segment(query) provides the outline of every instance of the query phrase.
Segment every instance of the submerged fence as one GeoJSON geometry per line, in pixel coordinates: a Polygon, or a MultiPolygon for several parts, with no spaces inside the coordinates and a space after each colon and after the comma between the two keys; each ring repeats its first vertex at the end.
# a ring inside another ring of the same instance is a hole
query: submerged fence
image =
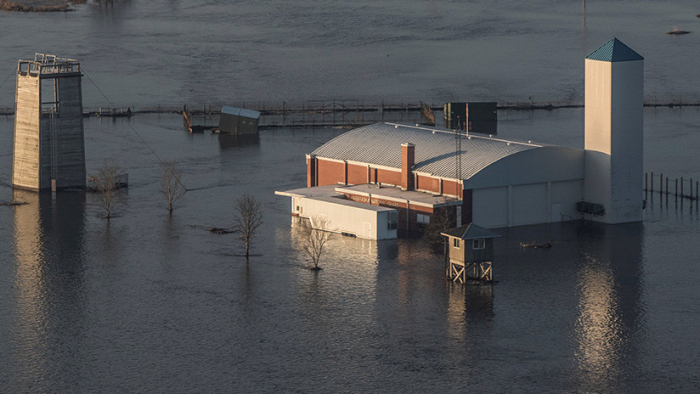
{"type": "MultiPolygon", "coordinates": [[[[423,111],[427,108],[435,112],[442,112],[443,103],[423,103],[419,100],[391,102],[379,101],[368,101],[356,99],[329,99],[327,100],[281,101],[274,102],[265,101],[217,102],[188,106],[188,112],[196,117],[218,116],[223,105],[255,110],[261,113],[259,127],[326,127],[330,126],[353,127],[384,121],[414,123],[425,123],[423,111]]],[[[139,114],[169,114],[181,113],[183,107],[170,105],[155,105],[153,106],[120,106],[84,107],[84,116],[112,118],[128,117],[139,114]]],[[[583,103],[576,100],[535,101],[532,97],[514,100],[507,97],[498,103],[498,109],[507,110],[552,110],[568,108],[583,108],[583,103]]],[[[700,101],[684,101],[680,98],[676,100],[657,102],[656,97],[644,101],[644,107],[667,107],[700,106],[700,101]]],[[[14,108],[0,108],[0,115],[14,115],[14,108]]],[[[211,123],[219,120],[205,118],[206,122],[211,123]]],[[[439,123],[443,120],[439,118],[435,120],[439,123]]]]}
{"type": "Polygon", "coordinates": [[[651,173],[645,173],[644,184],[644,188],[645,196],[649,194],[652,199],[655,193],[658,193],[661,197],[665,196],[668,200],[669,195],[675,198],[688,199],[698,201],[700,194],[700,182],[691,178],[687,179],[683,177],[677,178],[671,178],[662,174],[655,175],[652,171],[651,173]]]}

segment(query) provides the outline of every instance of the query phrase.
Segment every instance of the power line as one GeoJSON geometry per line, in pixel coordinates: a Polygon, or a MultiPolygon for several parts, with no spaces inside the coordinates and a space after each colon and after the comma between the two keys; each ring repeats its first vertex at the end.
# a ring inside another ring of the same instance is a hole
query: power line
{"type": "MultiPolygon", "coordinates": [[[[143,143],[151,152],[158,160],[163,166],[166,163],[159,157],[155,151],[146,141],[135,129],[130,122],[127,122],[128,127],[134,132],[143,143]]],[[[81,70],[85,76],[92,84],[110,105],[110,106],[115,107],[114,103],[111,101],[99,87],[89,76],[85,71],[84,67],[81,67],[81,70]]],[[[174,177],[177,181],[184,189],[186,191],[188,190],[184,184],[180,181],[179,177],[174,177]]]]}
{"type": "Polygon", "coordinates": [[[13,68],[12,69],[8,75],[2,83],[0,83],[0,89],[2,89],[2,88],[8,80],[9,80],[11,76],[15,74],[16,70],[17,69],[13,68]]]}

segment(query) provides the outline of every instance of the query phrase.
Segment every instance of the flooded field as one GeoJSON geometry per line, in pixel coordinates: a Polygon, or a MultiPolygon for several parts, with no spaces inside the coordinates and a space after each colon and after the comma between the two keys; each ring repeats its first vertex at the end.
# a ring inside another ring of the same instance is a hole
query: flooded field
{"type": "MultiPolygon", "coordinates": [[[[104,221],[94,195],[74,192],[41,195],[11,190],[13,117],[0,115],[0,202],[21,201],[27,204],[0,208],[0,392],[242,392],[396,392],[695,392],[700,384],[697,333],[700,329],[699,203],[648,194],[643,223],[614,226],[577,222],[496,230],[495,286],[454,286],[445,281],[443,259],[420,240],[371,241],[341,237],[333,238],[317,272],[308,271],[287,198],[275,196],[273,191],[302,187],[306,180],[304,155],[346,130],[338,128],[265,128],[251,144],[218,134],[187,134],[178,115],[141,114],[128,118],[86,118],[85,129],[88,173],[109,161],[128,171],[131,185],[115,219],[104,221]],[[244,246],[233,235],[210,233],[208,227],[232,227],[235,199],[247,192],[262,200],[265,221],[253,243],[249,264],[241,255],[244,246]],[[170,216],[158,187],[162,160],[175,161],[189,190],[170,216]],[[522,243],[552,243],[550,250],[521,249],[522,243]]],[[[216,0],[88,1],[69,13],[0,12],[0,111],[13,108],[17,59],[31,59],[37,51],[81,61],[84,107],[205,108],[252,103],[265,107],[304,103],[438,103],[450,100],[582,104],[584,57],[614,35],[645,57],[645,102],[698,102],[698,34],[664,35],[673,28],[700,32],[697,3],[689,0],[588,2],[533,1],[454,2],[381,0],[366,4],[345,0],[322,2],[267,0],[256,2],[216,0]]],[[[645,108],[645,171],[700,180],[700,108],[645,108]]],[[[546,111],[499,111],[498,136],[583,147],[583,108],[546,111]]],[[[199,124],[214,124],[215,118],[197,117],[199,124]]]]}
{"type": "MultiPolygon", "coordinates": [[[[442,257],[431,252],[421,240],[377,242],[341,237],[333,239],[317,273],[304,269],[308,263],[298,245],[288,199],[274,195],[274,191],[298,187],[305,183],[304,155],[340,133],[343,129],[269,129],[261,131],[259,142],[247,145],[213,134],[191,135],[183,131],[179,116],[138,115],[129,120],[88,119],[85,124],[88,171],[94,170],[108,159],[128,170],[131,179],[126,202],[111,221],[102,220],[92,195],[69,192],[41,195],[10,190],[11,149],[0,152],[0,201],[23,200],[27,205],[0,208],[0,368],[0,387],[6,392],[377,392],[465,392],[469,391],[584,392],[692,392],[700,382],[696,366],[700,349],[693,337],[700,327],[697,254],[700,220],[697,203],[649,200],[643,224],[611,226],[582,222],[502,229],[496,243],[495,276],[499,283],[492,286],[453,286],[445,281],[442,257]],[[250,263],[240,256],[243,245],[231,235],[210,234],[205,228],[232,226],[235,197],[251,193],[263,201],[265,222],[253,244],[250,263]],[[176,161],[190,190],[169,216],[159,189],[159,159],[176,161]],[[551,250],[521,249],[520,242],[550,242],[551,250]]],[[[686,109],[645,110],[645,168],[699,178],[697,157],[699,111],[686,109]]],[[[582,110],[499,112],[499,135],[581,147],[582,110]]],[[[0,118],[0,146],[12,146],[12,117],[0,118]]]]}
{"type": "Polygon", "coordinates": [[[646,58],[646,98],[650,102],[700,101],[696,86],[700,85],[695,68],[700,34],[673,36],[663,34],[675,27],[700,33],[697,2],[689,0],[588,2],[584,14],[581,1],[536,0],[525,3],[511,0],[480,2],[380,0],[367,5],[348,0],[326,2],[267,0],[255,2],[220,0],[171,0],[90,2],[69,13],[0,13],[3,34],[0,55],[0,108],[13,108],[13,80],[3,84],[6,76],[11,76],[18,59],[32,58],[36,51],[80,60],[85,74],[84,99],[85,106],[172,106],[256,102],[302,102],[308,100],[355,99],[390,103],[409,102],[479,101],[581,103],[583,98],[583,58],[614,35],[646,58]]]}

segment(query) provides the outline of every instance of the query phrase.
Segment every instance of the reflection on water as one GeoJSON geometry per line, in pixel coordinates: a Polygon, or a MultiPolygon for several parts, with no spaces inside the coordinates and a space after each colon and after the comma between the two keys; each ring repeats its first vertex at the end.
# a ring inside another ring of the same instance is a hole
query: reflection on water
{"type": "Polygon", "coordinates": [[[218,133],[218,139],[220,150],[224,150],[229,149],[251,145],[256,145],[260,143],[260,134],[246,135],[235,135],[218,133]]]}
{"type": "MultiPolygon", "coordinates": [[[[494,262],[496,286],[454,286],[447,283],[442,256],[433,254],[420,240],[369,241],[339,236],[330,241],[317,275],[304,268],[310,263],[295,244],[288,199],[273,195],[275,189],[304,186],[305,176],[304,155],[337,134],[340,130],[263,130],[259,146],[222,151],[213,138],[180,133],[181,118],[146,116],[131,120],[149,124],[138,130],[157,150],[181,159],[186,176],[209,188],[189,192],[170,217],[159,202],[157,163],[152,156],[132,153],[146,150],[137,139],[108,140],[127,128],[124,122],[86,134],[86,144],[98,159],[113,151],[128,155],[135,184],[120,217],[108,222],[99,218],[97,207],[85,212],[80,194],[18,195],[30,205],[0,208],[0,311],[0,380],[0,392],[213,392],[231,390],[242,392],[430,392],[668,392],[666,383],[673,382],[677,392],[692,392],[698,380],[693,363],[699,352],[693,336],[697,329],[697,241],[700,227],[696,214],[647,208],[644,226],[609,226],[576,222],[498,230],[494,262]],[[248,266],[236,253],[242,247],[233,235],[214,235],[191,224],[230,227],[233,215],[231,199],[245,192],[258,196],[265,207],[265,220],[248,266]],[[520,242],[552,243],[552,249],[521,249],[520,242]]],[[[0,169],[10,180],[11,156],[8,152],[0,169]]],[[[667,131],[658,141],[672,139],[667,131]]],[[[558,127],[543,127],[553,133],[558,127]]]]}
{"type": "MultiPolygon", "coordinates": [[[[446,289],[448,300],[448,304],[446,312],[446,320],[447,324],[446,329],[449,346],[455,346],[465,343],[465,338],[469,336],[469,330],[478,327],[480,330],[486,326],[490,327],[494,317],[494,290],[492,285],[487,285],[471,284],[467,285],[459,284],[446,280],[446,289]]],[[[466,346],[471,344],[467,341],[466,346]]]]}
{"type": "Polygon", "coordinates": [[[83,287],[83,261],[82,250],[84,223],[84,193],[39,194],[34,192],[14,191],[14,200],[29,203],[15,207],[14,217],[15,271],[14,289],[17,293],[14,306],[13,356],[24,380],[17,386],[39,391],[50,390],[50,378],[66,379],[61,370],[65,368],[75,375],[71,379],[77,378],[73,363],[79,362],[81,319],[84,310],[83,287]],[[76,357],[65,357],[57,364],[53,359],[55,354],[66,350],[76,357]],[[60,334],[60,343],[56,344],[56,335],[60,334]],[[46,383],[47,387],[36,387],[40,383],[46,383]]]}
{"type": "Polygon", "coordinates": [[[643,227],[641,223],[611,226],[595,226],[588,235],[593,235],[591,242],[586,243],[578,272],[578,282],[577,287],[579,295],[578,314],[575,331],[577,335],[578,348],[575,354],[578,365],[578,377],[582,386],[594,391],[606,391],[619,386],[621,381],[634,365],[634,349],[629,349],[632,345],[632,336],[641,329],[639,319],[643,314],[641,296],[640,270],[643,227]]]}

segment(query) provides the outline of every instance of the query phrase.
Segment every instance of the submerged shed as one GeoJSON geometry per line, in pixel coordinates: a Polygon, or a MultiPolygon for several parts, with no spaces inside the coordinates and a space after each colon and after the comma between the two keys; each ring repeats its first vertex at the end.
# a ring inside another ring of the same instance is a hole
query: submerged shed
{"type": "Polygon", "coordinates": [[[225,133],[239,135],[250,135],[257,134],[258,125],[260,116],[260,112],[248,109],[225,106],[223,106],[221,112],[218,129],[221,133],[225,133]]]}
{"type": "Polygon", "coordinates": [[[448,242],[447,249],[449,260],[447,267],[447,275],[450,280],[457,282],[464,283],[468,280],[476,280],[490,282],[493,280],[492,270],[493,252],[493,239],[501,236],[500,235],[472,223],[452,229],[440,234],[446,237],[448,242]]]}

